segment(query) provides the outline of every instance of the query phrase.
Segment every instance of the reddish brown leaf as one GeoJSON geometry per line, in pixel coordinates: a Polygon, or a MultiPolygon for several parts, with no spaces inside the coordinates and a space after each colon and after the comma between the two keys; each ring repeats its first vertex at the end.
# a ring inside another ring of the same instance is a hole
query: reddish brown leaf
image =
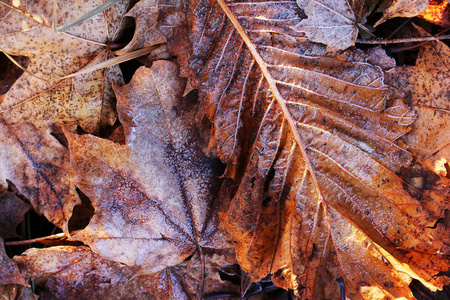
{"type": "Polygon", "coordinates": [[[0,197],[0,237],[4,238],[17,237],[16,228],[19,223],[23,221],[23,217],[26,212],[31,208],[30,204],[24,202],[17,197],[15,193],[9,192],[0,197]]]}
{"type": "Polygon", "coordinates": [[[0,286],[5,285],[19,285],[28,286],[25,280],[22,276],[16,264],[6,255],[5,250],[3,243],[3,240],[0,236],[0,286]]]}
{"type": "Polygon", "coordinates": [[[118,97],[119,116],[125,131],[126,145],[121,145],[88,135],[80,136],[68,134],[72,163],[77,173],[74,182],[91,200],[95,209],[95,214],[87,228],[73,237],[85,242],[96,252],[107,258],[142,268],[141,272],[150,274],[179,263],[192,254],[197,247],[217,248],[226,246],[222,231],[218,230],[213,213],[214,199],[214,192],[217,188],[217,181],[211,168],[212,161],[204,156],[199,145],[199,138],[194,123],[195,112],[180,101],[185,81],[178,77],[176,64],[157,60],[150,69],[143,67],[138,70],[130,83],[126,87],[115,89],[118,97]]]}
{"type": "MultiPolygon", "coordinates": [[[[449,206],[445,194],[427,195],[395,174],[411,164],[413,157],[397,139],[409,131],[408,125],[414,120],[414,114],[401,100],[389,98],[389,87],[383,83],[385,73],[375,65],[378,61],[352,49],[336,57],[324,56],[324,47],[306,42],[292,30],[297,7],[295,2],[233,3],[217,0],[220,5],[211,6],[209,1],[194,1],[189,5],[194,13],[191,38],[193,45],[192,67],[198,71],[196,83],[208,114],[215,126],[210,145],[228,165],[227,175],[239,181],[240,186],[223,221],[225,227],[237,241],[236,251],[242,268],[256,281],[272,273],[275,284],[293,290],[305,299],[339,299],[339,287],[335,280],[342,276],[350,299],[389,299],[401,297],[413,298],[408,286],[413,277],[433,289],[440,288],[450,280],[436,275],[449,269],[450,265],[445,255],[450,252],[449,232],[440,224],[433,228],[449,206]],[[245,165],[245,174],[240,172],[245,165]]],[[[443,179],[441,188],[448,191],[449,183],[443,179]]],[[[384,58],[380,62],[384,68],[388,59],[384,58]]]]}

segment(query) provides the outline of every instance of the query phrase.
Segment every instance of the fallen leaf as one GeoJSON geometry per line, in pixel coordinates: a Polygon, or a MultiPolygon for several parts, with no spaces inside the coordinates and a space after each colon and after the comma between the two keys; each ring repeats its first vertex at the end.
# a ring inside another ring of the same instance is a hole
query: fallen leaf
{"type": "Polygon", "coordinates": [[[379,25],[389,19],[397,17],[401,17],[408,18],[417,16],[425,11],[430,4],[430,0],[394,0],[392,4],[384,11],[383,16],[374,24],[374,28],[379,25]]]}
{"type": "Polygon", "coordinates": [[[126,139],[126,145],[121,145],[88,135],[80,136],[67,133],[72,163],[77,173],[74,182],[91,200],[95,209],[95,213],[88,227],[72,238],[86,243],[96,252],[106,258],[125,263],[131,266],[140,266],[142,273],[151,274],[179,263],[192,254],[198,247],[219,248],[227,246],[223,234],[217,227],[214,211],[214,192],[219,186],[212,168],[213,161],[205,157],[201,150],[194,122],[194,112],[180,101],[185,82],[178,75],[177,65],[166,61],[156,61],[150,70],[142,66],[127,86],[115,89],[118,99],[119,117],[123,125],[126,139]]]}
{"type": "MultiPolygon", "coordinates": [[[[127,6],[126,2],[113,6],[108,13],[98,15],[61,33],[52,30],[53,1],[40,1],[24,4],[16,1],[0,2],[0,34],[2,38],[0,42],[0,50],[11,55],[20,55],[28,57],[30,61],[27,70],[15,83],[5,95],[0,107],[0,117],[12,124],[23,121],[31,122],[38,127],[48,126],[55,122],[79,125],[88,132],[98,132],[100,127],[113,124],[116,118],[114,107],[114,96],[111,91],[111,84],[121,84],[123,81],[120,69],[116,66],[67,79],[59,80],[57,79],[73,73],[91,64],[96,64],[113,56],[104,43],[117,40],[122,16],[127,6]]],[[[59,20],[58,25],[77,19],[102,3],[101,0],[87,2],[79,1],[58,1],[57,15],[59,20]]]]}
{"type": "MultiPolygon", "coordinates": [[[[433,199],[405,182],[396,173],[409,166],[413,157],[398,139],[408,131],[416,115],[399,99],[390,98],[390,89],[384,83],[384,73],[374,60],[359,51],[349,50],[336,57],[326,56],[324,47],[309,42],[288,32],[289,26],[279,26],[292,20],[295,2],[285,0],[277,5],[273,2],[235,3],[217,0],[218,5],[203,1],[191,1],[193,55],[190,66],[198,71],[194,79],[207,113],[215,125],[210,144],[224,162],[228,163],[226,175],[241,183],[228,211],[223,217],[223,225],[236,241],[237,258],[243,270],[249,273],[254,282],[270,274],[277,285],[294,291],[304,299],[334,299],[339,296],[338,278],[342,278],[350,299],[387,299],[403,297],[414,299],[408,285],[414,277],[430,288],[435,290],[450,282],[447,277],[437,275],[450,269],[446,256],[450,251],[447,228],[435,224],[449,206],[444,194],[435,194],[433,199]]],[[[445,180],[443,189],[448,189],[449,182],[445,180]]],[[[388,59],[383,59],[381,63],[384,67],[388,59]]]]}
{"type": "Polygon", "coordinates": [[[22,276],[16,264],[6,255],[5,250],[3,243],[3,240],[0,236],[0,286],[7,285],[18,285],[29,286],[25,280],[22,276]]]}
{"type": "Polygon", "coordinates": [[[71,173],[68,150],[57,141],[51,134],[49,129],[38,129],[30,123],[23,123],[12,125],[0,118],[0,135],[1,139],[0,148],[0,190],[6,190],[8,186],[7,180],[13,183],[19,192],[27,198],[39,214],[43,214],[49,220],[68,234],[68,224],[74,206],[81,203],[73,185],[70,181],[71,173]]]}
{"type": "MultiPolygon", "coordinates": [[[[445,168],[445,164],[450,162],[450,132],[448,129],[450,126],[450,105],[449,101],[450,91],[450,48],[441,41],[432,41],[421,48],[416,62],[416,66],[407,66],[394,69],[388,73],[387,81],[396,88],[397,92],[407,100],[413,108],[417,115],[417,121],[411,125],[412,131],[402,139],[409,145],[411,151],[419,155],[428,164],[430,168],[441,172],[441,176],[446,176],[447,172],[445,168]]],[[[421,35],[429,35],[422,29],[417,27],[421,35]]]]}
{"type": "MultiPolygon", "coordinates": [[[[149,276],[134,276],[139,268],[130,267],[120,263],[108,260],[98,255],[85,246],[75,247],[64,246],[41,249],[29,249],[21,255],[13,258],[18,265],[24,277],[33,280],[39,293],[40,299],[159,299],[191,299],[196,296],[199,280],[198,276],[200,267],[198,261],[192,260],[183,262],[176,266],[167,268],[157,274],[149,276]],[[195,263],[195,267],[189,266],[195,263]]],[[[216,292],[239,292],[239,286],[220,279],[217,267],[214,262],[218,255],[214,254],[213,256],[208,256],[205,268],[206,270],[205,294],[216,292]]]]}
{"type": "Polygon", "coordinates": [[[136,25],[135,33],[132,40],[122,49],[116,51],[116,54],[121,55],[139,49],[149,47],[156,44],[165,43],[166,41],[164,37],[157,28],[157,23],[160,9],[158,3],[154,0],[141,0],[124,16],[134,18],[136,25]]]}
{"type": "MultiPolygon", "coordinates": [[[[366,17],[371,11],[367,10],[368,4],[364,5],[364,1],[354,1],[336,0],[332,1],[320,0],[297,0],[298,5],[305,13],[308,18],[305,21],[299,18],[295,21],[300,22],[292,27],[295,31],[304,32],[309,40],[327,45],[327,51],[332,52],[339,50],[343,50],[355,45],[356,38],[358,33],[358,26],[362,28],[366,17]]],[[[294,19],[284,20],[291,23],[294,19]]]]}
{"type": "Polygon", "coordinates": [[[448,0],[442,0],[440,1],[431,1],[430,5],[427,8],[424,12],[418,15],[418,17],[422,18],[427,21],[445,28],[450,26],[450,6],[448,0]],[[436,3],[437,4],[433,4],[433,2],[436,3]]]}
{"type": "Polygon", "coordinates": [[[17,237],[16,228],[19,223],[23,221],[24,214],[31,208],[30,204],[24,202],[17,197],[15,193],[9,192],[0,197],[0,237],[5,238],[17,237]]]}

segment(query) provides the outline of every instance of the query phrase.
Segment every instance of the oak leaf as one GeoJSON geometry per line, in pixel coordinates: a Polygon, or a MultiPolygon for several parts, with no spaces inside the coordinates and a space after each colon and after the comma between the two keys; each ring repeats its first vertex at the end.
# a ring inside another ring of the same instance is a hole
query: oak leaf
{"type": "Polygon", "coordinates": [[[131,82],[124,87],[115,89],[118,99],[119,117],[123,125],[126,139],[126,145],[121,145],[89,135],[79,136],[67,133],[72,164],[76,172],[74,182],[91,200],[95,209],[95,214],[86,228],[72,238],[82,241],[103,257],[133,266],[140,266],[142,274],[151,274],[179,263],[189,256],[199,247],[219,248],[227,245],[223,234],[217,227],[214,211],[214,192],[219,186],[212,168],[213,161],[205,156],[201,150],[194,122],[193,111],[181,102],[181,97],[184,87],[184,82],[177,74],[177,66],[173,63],[165,61],[156,61],[150,69],[143,67],[137,70],[131,82]]]}
{"type": "MultiPolygon", "coordinates": [[[[228,211],[223,217],[223,225],[237,241],[236,252],[241,266],[256,282],[270,273],[276,285],[293,290],[305,299],[335,299],[339,294],[338,278],[342,277],[349,299],[414,298],[408,286],[413,277],[433,289],[441,288],[450,281],[446,276],[437,276],[439,272],[449,270],[450,265],[445,255],[450,251],[448,230],[436,222],[448,208],[445,193],[433,195],[433,200],[395,174],[411,164],[413,156],[398,139],[409,131],[415,115],[401,100],[390,98],[390,89],[384,83],[384,71],[360,51],[349,50],[336,57],[326,56],[324,47],[306,41],[288,25],[296,9],[294,1],[246,3],[218,1],[215,5],[205,1],[191,1],[190,6],[193,12],[191,37],[193,48],[191,67],[197,70],[195,81],[207,113],[214,124],[210,145],[224,162],[228,163],[226,175],[238,181],[240,185],[228,211]]],[[[449,184],[444,177],[444,189],[448,190],[449,184]]]]}

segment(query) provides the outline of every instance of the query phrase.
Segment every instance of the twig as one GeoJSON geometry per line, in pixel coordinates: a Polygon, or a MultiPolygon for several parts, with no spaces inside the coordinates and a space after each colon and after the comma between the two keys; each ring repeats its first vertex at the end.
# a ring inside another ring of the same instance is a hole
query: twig
{"type": "MultiPolygon", "coordinates": [[[[403,51],[408,50],[414,49],[424,45],[428,43],[428,41],[426,41],[418,44],[414,44],[409,46],[403,46],[403,47],[387,49],[386,51],[389,53],[394,53],[403,51]]],[[[450,27],[447,28],[441,31],[437,34],[434,36],[439,36],[450,30],[450,27]]]]}
{"type": "Polygon", "coordinates": [[[37,243],[46,240],[50,240],[61,239],[67,236],[63,233],[59,233],[57,234],[49,235],[49,236],[32,239],[19,241],[15,241],[5,242],[4,245],[7,246],[11,246],[26,245],[34,243],[37,243]]]}
{"type": "Polygon", "coordinates": [[[364,40],[358,39],[357,38],[356,43],[365,44],[389,44],[398,43],[419,42],[441,40],[450,39],[450,35],[441,35],[443,36],[438,36],[420,37],[410,38],[390,39],[386,39],[368,40],[364,40]]]}

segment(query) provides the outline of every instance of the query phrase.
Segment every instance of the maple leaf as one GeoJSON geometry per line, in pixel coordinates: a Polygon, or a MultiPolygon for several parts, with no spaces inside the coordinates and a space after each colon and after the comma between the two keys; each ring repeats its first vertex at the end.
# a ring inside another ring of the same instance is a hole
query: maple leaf
{"type": "Polygon", "coordinates": [[[227,244],[223,234],[216,226],[216,218],[213,214],[214,198],[214,190],[218,188],[217,181],[211,167],[213,161],[205,157],[201,151],[194,123],[193,112],[180,102],[185,83],[177,74],[177,66],[173,63],[165,61],[156,61],[150,70],[141,66],[127,86],[115,90],[118,97],[119,117],[123,125],[126,139],[126,145],[121,145],[89,135],[79,136],[67,133],[72,163],[77,174],[73,181],[91,200],[95,209],[95,214],[86,228],[72,238],[86,243],[96,252],[106,258],[125,263],[131,266],[140,266],[142,273],[150,274],[179,263],[189,256],[199,247],[221,248],[227,244]]]}
{"type": "MultiPolygon", "coordinates": [[[[416,112],[418,117],[416,122],[412,124],[412,131],[402,139],[409,145],[411,150],[420,156],[429,165],[431,169],[439,170],[444,177],[448,174],[444,164],[450,162],[450,132],[447,130],[450,125],[450,105],[448,100],[450,93],[450,50],[448,46],[439,41],[433,41],[424,46],[420,50],[419,55],[415,66],[407,66],[397,68],[388,73],[387,81],[396,88],[400,95],[409,100],[411,105],[416,112]]],[[[425,31],[419,27],[416,27],[419,31],[421,35],[427,35],[425,31]]]]}
{"type": "MultiPolygon", "coordinates": [[[[24,277],[33,280],[43,299],[122,299],[126,298],[141,299],[193,299],[197,292],[197,287],[199,283],[200,265],[198,260],[192,259],[176,266],[167,268],[156,274],[152,275],[134,276],[138,268],[107,260],[84,246],[78,247],[64,246],[41,249],[31,249],[14,258],[24,277]]],[[[210,293],[224,291],[235,292],[239,287],[231,283],[221,280],[215,262],[221,260],[223,256],[215,254],[208,256],[206,263],[206,274],[205,293],[210,293]]]]}
{"type": "MultiPolygon", "coordinates": [[[[432,289],[440,288],[450,280],[438,273],[449,269],[450,265],[445,255],[450,251],[447,228],[435,223],[449,206],[444,194],[433,194],[434,199],[402,180],[396,173],[409,166],[413,157],[397,139],[409,131],[408,125],[414,120],[414,114],[401,100],[389,98],[389,87],[383,83],[384,75],[382,69],[367,62],[369,58],[359,51],[349,50],[336,57],[325,56],[324,46],[306,42],[301,35],[295,35],[291,21],[296,10],[294,1],[270,2],[226,2],[219,0],[214,5],[206,1],[191,1],[193,54],[190,66],[198,71],[195,81],[207,113],[215,125],[210,146],[228,166],[225,175],[239,181],[240,185],[228,211],[223,217],[223,224],[237,242],[236,253],[241,266],[256,282],[270,273],[276,285],[291,289],[306,299],[330,299],[339,296],[338,278],[342,277],[348,297],[357,299],[414,298],[407,285],[415,277],[432,289]]],[[[448,181],[444,181],[444,189],[449,189],[448,181]]]]}
{"type": "Polygon", "coordinates": [[[30,204],[24,202],[19,199],[15,194],[16,193],[8,192],[1,196],[0,197],[0,237],[4,238],[17,237],[16,228],[19,223],[23,221],[23,217],[26,212],[31,208],[30,204]]]}

